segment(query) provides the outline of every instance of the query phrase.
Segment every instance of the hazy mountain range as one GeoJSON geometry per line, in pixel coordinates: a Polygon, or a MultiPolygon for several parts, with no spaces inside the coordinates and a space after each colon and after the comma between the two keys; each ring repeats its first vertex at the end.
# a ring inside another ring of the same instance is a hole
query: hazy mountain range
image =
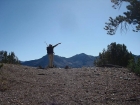
{"type": "MultiPolygon", "coordinates": [[[[85,66],[93,66],[93,63],[95,59],[97,56],[85,55],[87,54],[82,53],[80,54],[78,54],[69,58],[62,57],[57,55],[54,55],[54,65],[56,65],[58,67],[63,67],[68,66],[72,67],[77,68],[85,66]]],[[[37,67],[39,66],[44,67],[46,67],[47,66],[49,62],[48,60],[48,56],[46,55],[42,57],[42,58],[34,60],[22,62],[22,65],[37,67]]]]}
{"type": "MultiPolygon", "coordinates": [[[[99,56],[95,56],[87,55],[83,53],[79,54],[73,56],[69,58],[62,57],[57,55],[54,55],[54,65],[58,67],[63,67],[67,66],[75,68],[77,68],[85,66],[87,67],[88,66],[94,66],[93,61],[94,63],[94,60],[99,56]]],[[[42,66],[40,67],[45,67],[49,64],[48,57],[46,54],[44,57],[43,55],[43,57],[39,59],[33,60],[22,62],[20,63],[23,65],[35,67],[42,66]]],[[[138,57],[140,58],[140,55],[134,55],[135,58],[139,58],[138,57]]]]}

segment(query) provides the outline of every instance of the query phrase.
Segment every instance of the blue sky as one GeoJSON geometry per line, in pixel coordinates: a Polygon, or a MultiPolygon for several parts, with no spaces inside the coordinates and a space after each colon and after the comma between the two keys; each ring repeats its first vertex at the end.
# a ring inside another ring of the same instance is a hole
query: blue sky
{"type": "Polygon", "coordinates": [[[127,49],[136,55],[140,55],[140,33],[135,33],[131,31],[133,26],[129,26],[129,30],[121,34],[120,30],[118,29],[116,35],[112,36],[106,34],[107,32],[103,29],[110,16],[113,17],[123,13],[126,9],[125,8],[125,4],[122,5],[122,8],[116,10],[112,8],[112,4],[110,0],[52,0],[0,0],[0,50],[4,50],[8,52],[14,51],[19,60],[25,61],[28,60],[32,60],[40,58],[46,54],[46,45],[44,42],[55,45],[60,42],[63,43],[54,49],[56,55],[66,57],[70,57],[77,54],[84,53],[91,55],[96,56],[105,48],[111,43],[114,42],[121,44],[125,44],[127,47],[127,49]]]}

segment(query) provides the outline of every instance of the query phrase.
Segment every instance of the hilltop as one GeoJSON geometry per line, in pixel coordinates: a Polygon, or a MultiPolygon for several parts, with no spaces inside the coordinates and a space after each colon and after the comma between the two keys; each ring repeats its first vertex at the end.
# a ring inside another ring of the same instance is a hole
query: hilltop
{"type": "Polygon", "coordinates": [[[58,68],[46,69],[38,69],[35,67],[31,67],[19,65],[8,64],[4,64],[4,65],[0,70],[0,101],[1,105],[16,105],[14,104],[21,105],[69,105],[105,105],[139,105],[140,101],[140,77],[136,76],[134,73],[130,73],[128,69],[124,68],[103,68],[99,67],[89,68],[84,68],[62,69],[58,68]]]}

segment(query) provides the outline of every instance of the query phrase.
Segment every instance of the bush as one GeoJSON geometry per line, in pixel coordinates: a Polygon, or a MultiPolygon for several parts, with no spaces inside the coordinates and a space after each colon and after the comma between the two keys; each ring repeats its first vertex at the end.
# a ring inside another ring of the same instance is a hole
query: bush
{"type": "Polygon", "coordinates": [[[39,64],[38,69],[45,69],[40,65],[39,64]]]}
{"type": "Polygon", "coordinates": [[[128,51],[126,46],[124,44],[120,45],[122,44],[116,44],[116,42],[114,42],[107,46],[107,49],[103,49],[102,54],[100,51],[99,56],[99,57],[94,60],[94,65],[99,66],[101,66],[107,64],[119,65],[120,66],[127,67],[128,64],[130,59],[133,59],[133,57],[132,53],[128,51]]]}
{"type": "Polygon", "coordinates": [[[69,65],[68,67],[66,64],[65,69],[69,69],[69,65]]]}
{"type": "Polygon", "coordinates": [[[129,71],[131,71],[137,74],[138,75],[140,75],[140,59],[139,57],[136,63],[134,59],[129,60],[129,63],[127,67],[131,70],[129,71]]]}
{"type": "Polygon", "coordinates": [[[140,67],[136,67],[134,70],[134,72],[138,75],[140,75],[140,67]]]}
{"type": "Polygon", "coordinates": [[[132,70],[134,70],[136,66],[134,59],[130,59],[127,67],[128,69],[129,67],[130,71],[131,71],[135,72],[132,70]]]}
{"type": "Polygon", "coordinates": [[[3,66],[3,64],[0,64],[0,70],[3,66]]]}

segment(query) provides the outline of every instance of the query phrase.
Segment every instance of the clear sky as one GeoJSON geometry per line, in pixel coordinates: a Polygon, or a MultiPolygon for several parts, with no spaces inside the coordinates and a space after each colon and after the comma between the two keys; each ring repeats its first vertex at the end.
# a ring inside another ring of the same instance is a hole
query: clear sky
{"type": "Polygon", "coordinates": [[[108,45],[113,42],[126,45],[129,52],[130,51],[136,55],[140,55],[140,33],[135,33],[131,31],[131,25],[128,31],[121,34],[119,28],[117,32],[114,36],[106,35],[107,31],[104,30],[105,22],[108,22],[109,16],[114,17],[122,13],[125,9],[125,4],[122,5],[122,8],[116,10],[112,8],[112,4],[110,0],[0,0],[0,50],[3,50],[9,52],[13,51],[20,61],[32,60],[40,58],[46,54],[46,45],[44,42],[55,45],[59,42],[63,44],[57,46],[54,50],[56,55],[62,56],[67,58],[77,54],[84,53],[90,55],[97,56],[101,51],[102,53],[103,48],[107,48],[107,44],[108,45]]]}

